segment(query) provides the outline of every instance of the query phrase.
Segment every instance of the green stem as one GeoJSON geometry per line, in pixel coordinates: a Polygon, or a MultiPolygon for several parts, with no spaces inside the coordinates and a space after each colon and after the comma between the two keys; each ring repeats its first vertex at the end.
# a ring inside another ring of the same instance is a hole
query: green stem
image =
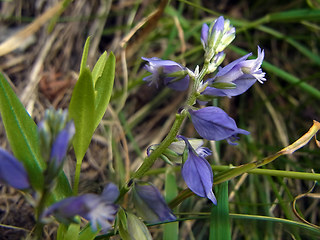
{"type": "Polygon", "coordinates": [[[73,195],[77,195],[78,193],[78,188],[80,179],[81,165],[82,161],[79,162],[77,161],[75,173],[74,182],[73,191],[73,195]]]}
{"type": "Polygon", "coordinates": [[[45,182],[42,193],[41,197],[38,204],[36,208],[36,224],[34,232],[35,239],[42,239],[43,229],[44,225],[41,221],[41,215],[43,212],[46,206],[47,205],[45,205],[49,196],[51,187],[52,185],[49,183],[45,182]]]}
{"type": "Polygon", "coordinates": [[[174,140],[179,131],[180,128],[183,121],[187,115],[187,111],[184,111],[180,114],[176,114],[176,118],[174,123],[170,131],[166,137],[160,144],[149,156],[145,158],[143,163],[139,168],[133,175],[132,177],[135,178],[140,178],[151,168],[155,161],[163,152],[163,151],[167,149],[174,140]]]}
{"type": "MultiPolygon", "coordinates": [[[[263,175],[267,176],[282,177],[312,181],[320,181],[320,174],[316,173],[303,172],[289,171],[281,170],[267,169],[263,169],[258,168],[247,171],[247,173],[252,174],[263,175]]],[[[145,173],[145,176],[149,176],[152,175],[152,176],[165,173],[166,169],[167,168],[159,168],[155,169],[152,169],[145,173]]],[[[225,165],[214,165],[216,166],[212,166],[213,171],[222,172],[224,172],[232,169],[237,167],[233,167],[225,165]]],[[[181,167],[174,167],[173,170],[176,171],[180,171],[181,167]]]]}

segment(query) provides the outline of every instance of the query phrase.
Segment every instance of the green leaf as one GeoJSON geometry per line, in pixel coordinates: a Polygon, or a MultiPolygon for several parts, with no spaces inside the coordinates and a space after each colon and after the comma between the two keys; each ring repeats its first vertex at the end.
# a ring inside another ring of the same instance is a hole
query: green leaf
{"type": "Polygon", "coordinates": [[[90,37],[88,37],[85,43],[85,44],[82,57],[81,61],[80,70],[80,75],[84,69],[86,69],[87,60],[89,48],[90,42],[90,37]]]}
{"type": "MultiPolygon", "coordinates": [[[[78,238],[80,230],[80,224],[78,223],[71,223],[71,224],[67,226],[64,224],[60,223],[59,226],[57,234],[57,240],[78,240],[78,238]]],[[[80,222],[80,218],[78,215],[76,220],[80,222]]]]}
{"type": "Polygon", "coordinates": [[[103,57],[105,57],[106,52],[100,57],[93,71],[94,77],[97,77],[94,88],[95,90],[95,110],[94,129],[97,127],[103,116],[105,112],[109,102],[111,95],[113,87],[115,72],[115,57],[111,51],[104,65],[102,72],[100,71],[102,70],[99,71],[100,66],[103,62],[103,60],[99,60],[103,57]]]}
{"type": "Polygon", "coordinates": [[[231,231],[229,215],[228,188],[228,183],[227,181],[217,185],[216,189],[217,189],[216,193],[217,197],[217,205],[213,205],[211,210],[210,223],[210,232],[209,239],[212,240],[231,240],[231,231]]]}
{"type": "Polygon", "coordinates": [[[0,72],[0,111],[8,139],[12,150],[15,157],[23,163],[27,171],[32,186],[36,189],[41,189],[43,182],[42,168],[45,168],[45,163],[41,157],[39,146],[39,141],[36,124],[29,115],[20,101],[2,74],[0,72]]]}
{"type": "Polygon", "coordinates": [[[90,70],[88,68],[84,68],[80,73],[79,79],[74,88],[71,99],[69,107],[69,117],[74,121],[76,132],[74,137],[73,144],[77,160],[77,162],[82,161],[82,160],[89,145],[94,131],[94,113],[95,115],[94,106],[94,92],[92,78],[90,70]]]}
{"type": "Polygon", "coordinates": [[[90,225],[91,224],[87,224],[81,231],[79,235],[78,240],[92,240],[96,237],[100,230],[99,228],[95,233],[92,229],[90,225]]]}
{"type": "Polygon", "coordinates": [[[104,70],[107,59],[107,52],[105,51],[99,58],[94,67],[92,71],[92,77],[94,85],[95,85],[97,81],[101,76],[104,70]]]}
{"type": "Polygon", "coordinates": [[[52,203],[63,199],[72,195],[72,192],[71,187],[67,178],[64,172],[65,171],[61,171],[57,179],[57,182],[53,192],[54,201],[52,203]]]}

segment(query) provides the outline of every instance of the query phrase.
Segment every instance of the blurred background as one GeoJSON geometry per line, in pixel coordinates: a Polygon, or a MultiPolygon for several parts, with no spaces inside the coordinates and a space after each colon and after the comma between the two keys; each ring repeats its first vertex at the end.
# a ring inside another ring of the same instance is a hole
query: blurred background
{"type": "MultiPolygon", "coordinates": [[[[273,154],[302,136],[311,126],[313,120],[319,120],[320,80],[320,40],[320,2],[316,0],[272,0],[268,1],[256,0],[223,1],[195,0],[190,1],[180,0],[118,0],[73,0],[38,0],[30,1],[16,0],[6,1],[0,0],[0,70],[8,80],[31,116],[38,122],[47,108],[68,108],[73,87],[77,80],[84,43],[87,37],[91,36],[88,64],[91,69],[103,51],[114,52],[117,58],[115,83],[110,105],[102,122],[96,132],[85,159],[80,184],[80,193],[98,192],[106,182],[113,181],[119,184],[124,183],[126,172],[133,171],[142,163],[146,147],[162,140],[172,125],[176,113],[186,97],[186,92],[175,92],[162,87],[147,86],[141,79],[147,75],[141,57],[156,57],[177,61],[192,70],[203,64],[203,51],[200,39],[202,23],[209,23],[222,14],[236,27],[236,38],[227,50],[223,66],[249,52],[256,54],[258,45],[265,50],[265,61],[262,67],[266,74],[267,81],[262,85],[257,83],[248,91],[239,97],[215,99],[214,103],[223,109],[238,122],[238,127],[251,131],[251,136],[241,136],[238,147],[230,146],[225,142],[206,144],[215,152],[209,161],[216,165],[240,165],[273,154]]],[[[249,174],[237,178],[229,182],[230,213],[253,214],[297,220],[291,204],[295,196],[308,192],[314,182],[249,174]]],[[[21,239],[33,225],[32,211],[21,195],[9,187],[0,186],[0,239],[21,239]],[[19,230],[9,226],[24,228],[19,230]]],[[[311,233],[272,222],[265,223],[258,220],[232,218],[233,239],[293,239],[289,236],[309,237],[311,233]]],[[[319,150],[312,140],[308,145],[291,156],[281,157],[265,168],[306,172],[319,172],[319,150]]],[[[180,239],[207,239],[209,222],[201,219],[180,222],[180,239]]],[[[306,220],[315,224],[319,223],[319,197],[311,198],[305,197],[297,201],[297,209],[306,220]]],[[[210,212],[210,205],[205,198],[191,197],[180,206],[180,211],[210,212]]],[[[191,123],[186,121],[182,131],[185,136],[198,137],[191,123]]],[[[162,190],[164,175],[159,174],[146,177],[162,190]]],[[[71,180],[74,167],[73,151],[70,155],[65,171],[71,180]]],[[[9,149],[2,124],[0,128],[1,147],[9,149]]],[[[151,231],[155,239],[161,238],[161,228],[152,226],[151,231]]],[[[54,224],[47,229],[48,239],[53,238],[55,229],[54,224]]],[[[186,188],[179,172],[177,173],[179,187],[186,188]]],[[[156,167],[165,167],[163,161],[156,161],[156,167]]],[[[313,192],[319,193],[318,185],[313,192]]]]}

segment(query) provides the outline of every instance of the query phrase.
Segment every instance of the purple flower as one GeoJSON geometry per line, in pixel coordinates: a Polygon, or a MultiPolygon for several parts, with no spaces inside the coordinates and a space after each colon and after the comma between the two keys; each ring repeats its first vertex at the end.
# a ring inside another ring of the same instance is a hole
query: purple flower
{"type": "Polygon", "coordinates": [[[226,66],[220,69],[214,78],[208,79],[207,82],[209,85],[201,94],[205,95],[218,96],[228,96],[228,97],[240,95],[246,91],[257,81],[261,83],[266,82],[265,76],[265,72],[262,71],[261,66],[264,56],[264,50],[261,50],[258,45],[258,56],[256,59],[248,60],[246,59],[252,54],[250,53],[232,62],[226,66]],[[214,86],[215,83],[230,83],[235,85],[235,88],[227,89],[221,89],[210,86],[211,83],[214,86]]]}
{"type": "Polygon", "coordinates": [[[53,161],[56,168],[60,167],[66,155],[68,147],[68,145],[70,141],[73,137],[75,133],[75,127],[73,121],[71,121],[66,124],[65,128],[60,131],[57,136],[52,145],[50,159],[50,161],[53,161]]]}
{"type": "Polygon", "coordinates": [[[58,220],[66,224],[69,224],[74,221],[74,217],[78,215],[90,221],[91,223],[91,227],[95,232],[100,226],[103,232],[108,231],[111,227],[119,207],[112,202],[119,196],[119,191],[114,190],[118,188],[114,184],[110,183],[105,187],[105,191],[101,196],[94,194],[86,194],[79,196],[66,198],[50,206],[42,215],[42,219],[46,218],[51,214],[55,216],[58,220]],[[110,196],[107,197],[108,188],[113,190],[109,192],[110,196]]]}
{"type": "Polygon", "coordinates": [[[176,137],[185,141],[188,151],[188,156],[182,167],[182,175],[186,183],[190,190],[196,194],[201,197],[205,197],[211,200],[214,204],[218,204],[214,194],[212,190],[213,182],[213,175],[211,166],[205,158],[209,154],[206,152],[202,152],[198,155],[192,147],[186,137],[179,135],[176,137]]]}
{"type": "Polygon", "coordinates": [[[188,74],[187,68],[186,68],[175,62],[170,60],[164,60],[155,57],[151,58],[146,58],[142,57],[142,59],[148,62],[144,67],[148,72],[152,73],[152,75],[145,77],[143,80],[151,84],[155,84],[158,88],[158,81],[163,81],[164,85],[165,85],[172,89],[179,91],[183,91],[187,89],[189,84],[190,78],[188,74]]]}
{"type": "Polygon", "coordinates": [[[199,135],[205,139],[218,141],[226,138],[229,144],[236,144],[233,142],[237,140],[237,134],[244,134],[248,135],[249,133],[248,131],[238,128],[234,120],[230,117],[220,108],[211,106],[212,107],[207,107],[197,110],[189,110],[193,124],[199,135]]]}
{"type": "Polygon", "coordinates": [[[167,205],[165,201],[160,193],[156,187],[150,184],[146,185],[147,184],[141,184],[135,183],[135,184],[132,190],[133,196],[133,201],[138,212],[147,222],[153,223],[165,221],[172,221],[177,220],[175,216],[167,205]]]}
{"type": "Polygon", "coordinates": [[[19,161],[12,155],[6,151],[4,149],[0,148],[0,182],[4,184],[7,184],[17,189],[23,190],[29,188],[30,186],[27,173],[22,163],[19,161]]]}

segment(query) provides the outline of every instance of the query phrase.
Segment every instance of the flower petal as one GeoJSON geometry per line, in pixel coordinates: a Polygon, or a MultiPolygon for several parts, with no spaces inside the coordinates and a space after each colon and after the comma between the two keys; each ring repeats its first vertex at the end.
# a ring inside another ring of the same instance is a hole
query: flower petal
{"type": "Polygon", "coordinates": [[[188,148],[188,157],[183,166],[181,172],[184,179],[186,183],[190,190],[196,194],[201,197],[205,197],[211,200],[214,204],[218,204],[217,203],[216,199],[212,190],[213,182],[213,175],[211,166],[205,158],[196,154],[187,139],[183,136],[180,135],[176,137],[183,139],[186,143],[188,148]]]}
{"type": "Polygon", "coordinates": [[[229,137],[237,135],[238,133],[243,134],[244,132],[249,133],[246,131],[238,128],[234,120],[230,117],[221,109],[217,107],[207,107],[197,110],[189,110],[193,124],[199,135],[204,138],[209,140],[213,140],[217,141],[229,138],[229,137]]]}
{"type": "Polygon", "coordinates": [[[6,184],[7,184],[15,188],[20,190],[29,188],[30,186],[27,173],[22,163],[15,158],[15,157],[6,151],[4,149],[0,148],[0,182],[6,184]]]}
{"type": "Polygon", "coordinates": [[[167,205],[165,201],[156,187],[151,184],[147,184],[149,185],[135,183],[133,190],[133,198],[135,206],[139,214],[147,221],[152,223],[164,221],[172,221],[176,219],[175,215],[173,214],[171,210],[167,205]]]}

